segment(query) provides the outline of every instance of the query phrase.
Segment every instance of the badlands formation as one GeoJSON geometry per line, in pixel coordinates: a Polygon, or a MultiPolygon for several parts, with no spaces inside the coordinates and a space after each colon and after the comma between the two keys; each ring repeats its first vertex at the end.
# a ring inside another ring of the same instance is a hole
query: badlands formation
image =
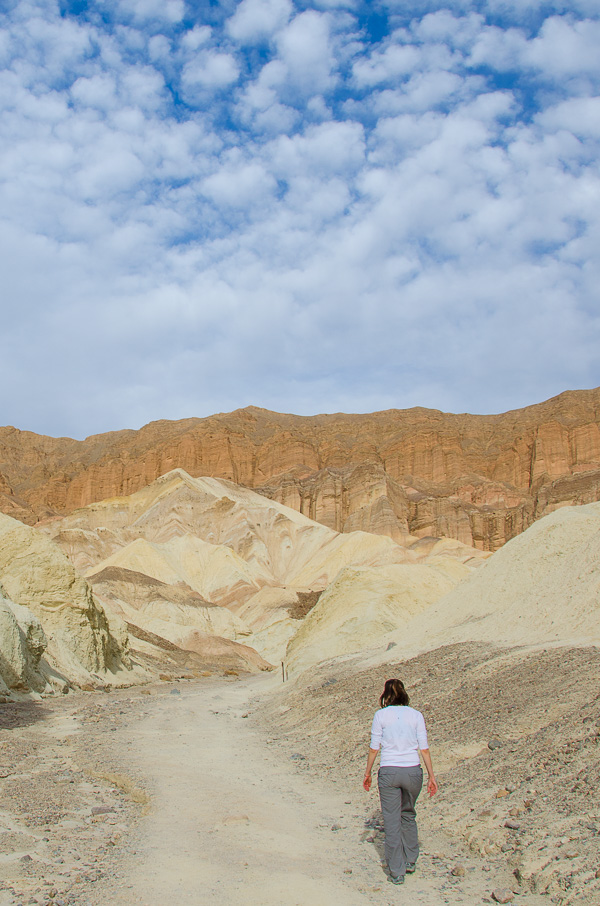
{"type": "Polygon", "coordinates": [[[393,410],[365,415],[334,414],[303,417],[275,413],[253,407],[202,419],[152,423],[138,431],[122,431],[88,437],[85,441],[40,436],[8,427],[0,429],[0,510],[31,524],[49,515],[63,514],[104,499],[130,495],[171,470],[181,468],[194,477],[208,476],[230,480],[293,508],[316,521],[339,532],[365,530],[400,540],[407,535],[449,537],[490,552],[560,505],[589,503],[600,499],[600,389],[566,393],[540,404],[494,416],[456,415],[427,409],[393,410]]]}
{"type": "Polygon", "coordinates": [[[595,906],[600,900],[598,785],[600,781],[600,525],[597,391],[563,395],[537,407],[487,419],[420,411],[296,419],[255,409],[75,442],[38,437],[2,428],[0,492],[9,515],[0,515],[0,693],[5,701],[0,739],[21,767],[0,779],[0,889],[0,906],[63,901],[71,906],[162,902],[176,887],[178,902],[194,904],[198,884],[226,904],[316,902],[325,889],[347,904],[396,902],[380,877],[381,834],[375,800],[366,800],[360,786],[369,726],[384,677],[404,676],[414,705],[426,713],[441,795],[419,805],[425,846],[413,884],[414,902],[426,906],[521,898],[530,905],[595,906]],[[306,846],[306,867],[295,866],[289,893],[265,861],[253,883],[251,863],[268,855],[271,846],[285,864],[306,846]],[[108,877],[83,871],[69,835],[74,829],[108,877]],[[286,832],[274,834],[267,801],[271,785],[289,806],[280,816],[286,832]],[[238,800],[213,795],[224,777],[247,778],[238,800]],[[27,760],[54,731],[57,739],[45,769],[27,760]],[[135,832],[149,861],[140,864],[118,848],[135,832]],[[32,712],[17,709],[29,693],[51,722],[37,731],[32,712]],[[336,848],[327,843],[334,829],[351,865],[335,880],[336,848]],[[63,708],[80,728],[66,757],[63,708]],[[223,859],[230,851],[244,854],[242,881],[223,859]],[[197,838],[188,888],[183,865],[197,838]],[[308,831],[292,820],[297,802],[308,831]],[[171,869],[161,876],[167,841],[171,869]],[[267,786],[254,791],[269,764],[267,786]],[[54,780],[57,768],[70,774],[67,781],[54,780]],[[100,796],[111,814],[95,812],[100,796]]]}
{"type": "MultiPolygon", "coordinates": [[[[404,547],[388,537],[361,532],[338,533],[285,506],[225,480],[209,478],[194,479],[182,470],[174,470],[131,496],[91,504],[64,517],[48,520],[40,526],[88,579],[106,610],[124,619],[133,637],[132,646],[139,649],[147,632],[189,651],[203,654],[210,639],[228,640],[231,656],[237,651],[246,668],[266,668],[287,659],[288,642],[297,635],[308,610],[323,595],[309,621],[325,611],[326,657],[357,651],[376,643],[411,614],[436,600],[481,563],[484,555],[455,541],[428,541],[407,537],[404,547]],[[262,657],[250,658],[252,648],[262,657]]],[[[315,658],[321,650],[311,638],[315,658]]]]}

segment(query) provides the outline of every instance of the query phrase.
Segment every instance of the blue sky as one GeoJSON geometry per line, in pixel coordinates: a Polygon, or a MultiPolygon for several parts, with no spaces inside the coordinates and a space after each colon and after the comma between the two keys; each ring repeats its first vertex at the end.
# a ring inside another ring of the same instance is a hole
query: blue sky
{"type": "Polygon", "coordinates": [[[451,411],[496,412],[540,401],[561,391],[600,385],[600,97],[600,14],[597,1],[483,0],[476,2],[309,0],[199,0],[8,0],[0,17],[0,261],[3,339],[0,360],[0,423],[49,434],[75,436],[140,425],[154,419],[202,416],[251,404],[302,414],[427,406],[451,411]]]}

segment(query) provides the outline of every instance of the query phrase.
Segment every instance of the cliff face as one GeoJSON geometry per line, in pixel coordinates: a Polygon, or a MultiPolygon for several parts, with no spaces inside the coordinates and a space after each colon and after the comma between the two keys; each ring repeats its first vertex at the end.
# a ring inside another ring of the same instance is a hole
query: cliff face
{"type": "Polygon", "coordinates": [[[65,438],[48,438],[10,428],[0,428],[0,509],[31,523],[54,513],[67,513],[90,502],[131,494],[176,467],[192,475],[227,478],[285,504],[340,532],[363,529],[396,537],[407,535],[445,535],[486,550],[494,550],[543,515],[562,505],[593,502],[600,498],[600,389],[566,393],[541,404],[494,416],[455,415],[427,409],[393,410],[364,415],[335,414],[304,417],[280,414],[252,407],[203,419],[154,422],[137,431],[125,431],[93,436],[81,442],[65,438]]]}

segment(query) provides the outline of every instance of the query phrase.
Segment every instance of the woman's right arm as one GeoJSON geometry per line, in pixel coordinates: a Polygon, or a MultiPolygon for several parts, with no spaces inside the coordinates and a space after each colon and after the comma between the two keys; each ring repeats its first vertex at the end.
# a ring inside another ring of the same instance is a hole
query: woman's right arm
{"type": "Polygon", "coordinates": [[[437,792],[438,788],[434,773],[429,749],[421,749],[420,751],[428,773],[428,782],[427,787],[430,798],[437,792]]]}

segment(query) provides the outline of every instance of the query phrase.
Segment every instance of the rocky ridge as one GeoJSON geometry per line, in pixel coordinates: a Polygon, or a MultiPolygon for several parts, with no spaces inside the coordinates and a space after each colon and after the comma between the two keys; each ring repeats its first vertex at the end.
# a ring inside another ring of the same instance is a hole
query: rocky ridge
{"type": "Polygon", "coordinates": [[[563,505],[588,503],[600,499],[600,389],[567,392],[540,404],[494,416],[448,414],[429,409],[393,410],[365,415],[334,414],[303,417],[275,413],[253,407],[202,419],[154,422],[137,431],[123,431],[89,437],[85,441],[45,437],[11,428],[0,428],[0,509],[30,523],[50,514],[65,513],[98,500],[129,495],[177,467],[195,477],[212,476],[231,480],[293,508],[336,531],[366,530],[399,538],[405,535],[451,537],[484,550],[495,550],[541,516],[563,505]]]}

